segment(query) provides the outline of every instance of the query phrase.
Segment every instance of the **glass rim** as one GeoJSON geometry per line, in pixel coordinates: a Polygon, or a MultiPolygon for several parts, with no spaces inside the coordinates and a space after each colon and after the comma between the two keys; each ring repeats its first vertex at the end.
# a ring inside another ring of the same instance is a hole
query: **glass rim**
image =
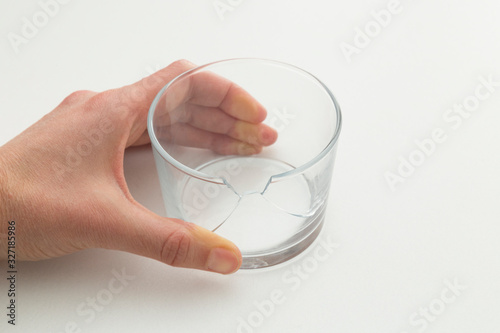
{"type": "Polygon", "coordinates": [[[275,60],[260,58],[232,58],[212,62],[195,67],[182,73],[171,80],[158,92],[151,105],[148,112],[147,123],[147,129],[150,139],[152,148],[156,150],[161,156],[165,160],[181,172],[198,179],[217,184],[228,184],[224,177],[216,176],[212,176],[189,167],[179,161],[169,154],[162,146],[156,136],[153,125],[153,119],[157,105],[161,97],[164,93],[171,85],[179,80],[192,74],[192,73],[211,66],[222,63],[239,62],[243,62],[248,61],[269,63],[279,65],[299,72],[311,78],[318,83],[326,92],[334,105],[336,116],[336,122],[334,132],[328,144],[314,157],[305,163],[293,169],[270,177],[268,184],[274,179],[281,179],[291,177],[301,173],[314,165],[329,153],[334,147],[338,140],[342,125],[342,118],[340,106],[330,89],[320,80],[316,76],[305,70],[294,65],[275,60]]]}

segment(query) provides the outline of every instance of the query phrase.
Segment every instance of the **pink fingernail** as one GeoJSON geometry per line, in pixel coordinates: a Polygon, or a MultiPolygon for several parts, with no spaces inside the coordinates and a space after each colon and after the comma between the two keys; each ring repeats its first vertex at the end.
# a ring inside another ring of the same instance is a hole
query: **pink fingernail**
{"type": "Polygon", "coordinates": [[[239,260],[236,255],[232,252],[226,249],[220,248],[216,248],[211,250],[207,262],[208,269],[214,272],[225,274],[229,274],[234,272],[238,269],[240,264],[239,260]]]}
{"type": "Polygon", "coordinates": [[[260,139],[263,145],[270,145],[274,143],[277,139],[277,133],[275,130],[268,128],[262,128],[260,132],[260,139]]]}

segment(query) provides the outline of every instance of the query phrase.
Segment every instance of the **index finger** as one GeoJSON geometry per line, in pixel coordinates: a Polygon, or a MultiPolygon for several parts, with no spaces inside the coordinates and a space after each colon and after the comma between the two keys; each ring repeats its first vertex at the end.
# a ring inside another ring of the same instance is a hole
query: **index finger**
{"type": "Polygon", "coordinates": [[[233,82],[215,73],[206,71],[202,72],[187,73],[185,77],[178,77],[167,89],[160,103],[167,111],[165,125],[174,124],[188,114],[179,114],[185,112],[184,104],[190,104],[212,108],[217,108],[229,115],[237,119],[253,123],[260,123],[266,118],[267,112],[261,104],[245,90],[233,82]]]}
{"type": "Polygon", "coordinates": [[[190,89],[189,103],[210,107],[217,107],[232,117],[252,123],[257,123],[261,122],[266,118],[267,112],[263,106],[252,96],[245,90],[233,82],[212,72],[200,72],[193,74],[190,78],[190,89]]]}

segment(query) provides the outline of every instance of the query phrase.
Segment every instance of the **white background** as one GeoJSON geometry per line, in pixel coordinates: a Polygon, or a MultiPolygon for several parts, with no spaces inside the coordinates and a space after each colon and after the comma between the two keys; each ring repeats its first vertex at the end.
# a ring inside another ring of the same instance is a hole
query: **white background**
{"type": "MultiPolygon", "coordinates": [[[[500,6],[497,0],[401,0],[399,11],[381,31],[348,60],[341,51],[342,42],[354,45],[357,28],[374,27],[371,12],[387,8],[389,0],[320,1],[231,1],[233,10],[218,16],[212,0],[160,1],[69,1],[31,38],[16,51],[8,37],[10,33],[21,34],[24,16],[29,20],[42,9],[37,1],[0,1],[0,145],[8,141],[53,108],[70,92],[81,89],[100,91],[131,83],[182,57],[199,64],[232,57],[263,57],[289,62],[314,73],[331,88],[343,109],[343,124],[325,227],[312,249],[291,262],[268,270],[223,276],[198,271],[177,269],[131,254],[101,250],[90,250],[48,261],[20,264],[18,282],[18,326],[6,325],[7,283],[3,277],[0,284],[0,326],[2,332],[261,332],[498,332],[500,328],[500,156],[500,86],[455,129],[443,117],[447,110],[473,96],[482,76],[500,82],[500,6]],[[397,173],[401,158],[418,155],[416,142],[429,138],[437,127],[445,132],[447,141],[437,144],[433,153],[392,191],[384,176],[389,172],[397,173]],[[89,298],[102,296],[113,276],[113,269],[135,277],[92,317],[75,312],[89,298]],[[317,247],[329,240],[339,244],[330,254],[317,247]],[[453,293],[445,281],[467,287],[453,293]],[[269,305],[276,293],[282,294],[279,304],[269,305]],[[430,308],[427,320],[419,312],[430,308]],[[72,321],[77,329],[65,330],[72,321]]],[[[129,151],[124,165],[132,194],[147,207],[162,214],[162,206],[155,168],[150,150],[129,151]]]]}

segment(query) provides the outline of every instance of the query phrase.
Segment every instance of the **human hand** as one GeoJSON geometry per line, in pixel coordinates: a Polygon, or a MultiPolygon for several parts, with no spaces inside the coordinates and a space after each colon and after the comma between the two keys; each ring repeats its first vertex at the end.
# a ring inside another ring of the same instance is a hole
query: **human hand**
{"type": "MultiPolygon", "coordinates": [[[[241,266],[241,253],[233,243],[199,226],[180,220],[158,216],[135,201],[128,190],[123,171],[124,152],[127,147],[147,144],[149,139],[146,129],[146,120],[149,107],[157,92],[168,82],[178,75],[195,66],[187,61],[177,61],[164,69],[132,85],[100,93],[81,91],[71,94],[59,106],[21,134],[0,148],[0,214],[2,229],[0,233],[0,257],[5,259],[7,252],[7,222],[15,219],[17,239],[16,252],[18,260],[37,260],[57,257],[88,248],[101,248],[121,250],[152,258],[173,266],[194,268],[228,274],[236,271],[241,266]]],[[[182,128],[186,132],[184,145],[211,149],[220,154],[254,154],[277,139],[276,131],[261,123],[267,115],[265,109],[240,88],[221,78],[214,76],[208,89],[193,81],[183,97],[189,99],[191,107],[185,115],[166,125],[182,128]]]]}

